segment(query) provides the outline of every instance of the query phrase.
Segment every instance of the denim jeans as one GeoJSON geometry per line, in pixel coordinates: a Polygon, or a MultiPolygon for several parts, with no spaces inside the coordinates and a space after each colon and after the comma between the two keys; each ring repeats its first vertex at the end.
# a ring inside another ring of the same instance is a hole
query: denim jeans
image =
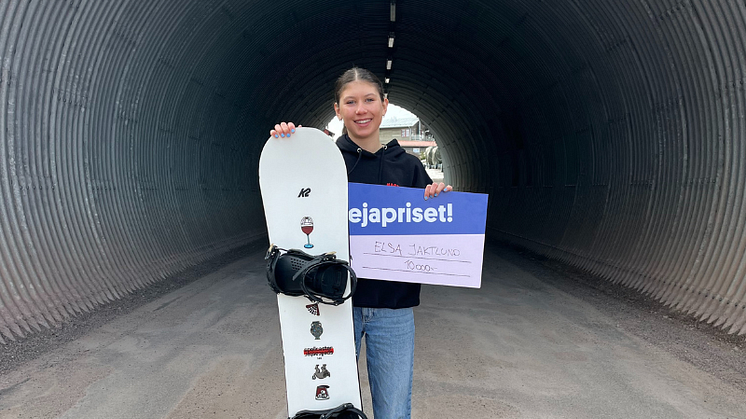
{"type": "Polygon", "coordinates": [[[411,415],[411,398],[413,375],[414,345],[414,318],[412,308],[396,309],[353,307],[356,352],[359,356],[363,336],[365,337],[368,374],[372,399],[373,411],[375,419],[409,419],[411,415]]]}

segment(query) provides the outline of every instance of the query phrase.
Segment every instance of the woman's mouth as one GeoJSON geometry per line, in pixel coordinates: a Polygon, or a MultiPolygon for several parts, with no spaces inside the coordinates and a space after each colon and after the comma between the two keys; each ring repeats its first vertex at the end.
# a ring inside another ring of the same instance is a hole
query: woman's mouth
{"type": "Polygon", "coordinates": [[[363,125],[367,124],[373,120],[369,118],[370,119],[366,119],[358,120],[354,121],[355,123],[359,125],[363,125]]]}

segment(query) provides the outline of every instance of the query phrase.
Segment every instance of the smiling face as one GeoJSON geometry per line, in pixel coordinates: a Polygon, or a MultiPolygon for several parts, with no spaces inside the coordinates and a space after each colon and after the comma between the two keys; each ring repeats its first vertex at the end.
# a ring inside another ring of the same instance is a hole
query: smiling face
{"type": "Polygon", "coordinates": [[[379,128],[388,106],[388,99],[382,99],[378,87],[368,81],[360,80],[355,80],[346,84],[339,95],[339,101],[334,106],[336,114],[343,122],[351,139],[360,146],[370,145],[374,142],[379,143],[379,128]]]}

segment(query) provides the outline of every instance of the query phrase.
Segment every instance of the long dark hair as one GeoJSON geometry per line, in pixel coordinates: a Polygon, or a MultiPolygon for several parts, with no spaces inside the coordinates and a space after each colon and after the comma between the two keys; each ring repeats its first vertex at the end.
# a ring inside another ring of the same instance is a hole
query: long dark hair
{"type": "MultiPolygon", "coordinates": [[[[385,97],[382,83],[376,75],[369,70],[357,67],[353,67],[342,74],[336,81],[334,94],[335,104],[339,105],[340,96],[345,86],[351,82],[360,80],[368,82],[376,86],[381,100],[383,102],[385,97]]],[[[347,128],[343,124],[343,129],[342,133],[343,135],[347,134],[347,128]]]]}

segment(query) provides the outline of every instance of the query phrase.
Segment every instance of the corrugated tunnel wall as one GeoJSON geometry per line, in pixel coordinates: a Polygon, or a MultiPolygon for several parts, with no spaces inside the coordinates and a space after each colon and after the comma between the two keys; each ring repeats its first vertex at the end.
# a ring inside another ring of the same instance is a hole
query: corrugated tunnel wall
{"type": "Polygon", "coordinates": [[[2,0],[0,42],[0,334],[7,340],[59,321],[219,254],[266,237],[257,180],[258,155],[272,125],[282,118],[322,128],[331,117],[332,81],[353,63],[388,78],[389,100],[414,112],[429,124],[443,151],[446,180],[460,190],[490,193],[488,238],[508,241],[635,288],[732,331],[746,333],[746,301],[744,216],[744,90],[746,7],[741,0],[459,0],[358,0],[253,0],[2,0]]]}

